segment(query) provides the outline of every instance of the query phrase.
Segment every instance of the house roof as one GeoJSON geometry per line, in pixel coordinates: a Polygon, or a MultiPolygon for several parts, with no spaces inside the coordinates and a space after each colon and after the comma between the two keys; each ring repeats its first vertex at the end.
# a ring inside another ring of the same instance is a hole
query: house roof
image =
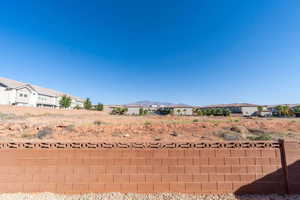
{"type": "Polygon", "coordinates": [[[214,105],[204,106],[201,108],[219,108],[234,107],[256,107],[260,105],[245,103],[234,103],[232,104],[220,104],[214,105]]]}
{"type": "Polygon", "coordinates": [[[278,106],[287,106],[291,108],[293,108],[299,105],[300,105],[300,104],[279,104],[275,105],[270,105],[266,107],[271,108],[276,108],[278,106]]]}
{"type": "Polygon", "coordinates": [[[123,107],[130,108],[146,108],[146,106],[136,105],[126,105],[123,107]]]}
{"type": "Polygon", "coordinates": [[[193,106],[189,106],[179,105],[176,105],[172,106],[168,106],[166,107],[175,108],[196,108],[193,106]]]}
{"type": "Polygon", "coordinates": [[[46,88],[45,88],[38,86],[27,83],[20,82],[15,80],[8,79],[6,78],[0,77],[0,83],[1,83],[7,87],[12,89],[24,86],[29,86],[33,88],[37,93],[44,95],[58,97],[56,96],[61,96],[66,95],[71,97],[75,99],[81,101],[79,100],[84,101],[84,99],[77,97],[72,96],[58,91],[46,88]]]}

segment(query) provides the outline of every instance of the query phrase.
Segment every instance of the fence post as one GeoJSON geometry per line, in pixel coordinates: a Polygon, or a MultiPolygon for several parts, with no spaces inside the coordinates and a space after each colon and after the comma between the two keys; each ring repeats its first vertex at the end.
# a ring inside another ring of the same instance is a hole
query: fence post
{"type": "Polygon", "coordinates": [[[284,186],[285,192],[286,194],[290,194],[288,178],[288,168],[287,163],[286,152],[285,141],[281,139],[279,140],[280,148],[281,160],[281,164],[283,172],[284,180],[284,186]]]}

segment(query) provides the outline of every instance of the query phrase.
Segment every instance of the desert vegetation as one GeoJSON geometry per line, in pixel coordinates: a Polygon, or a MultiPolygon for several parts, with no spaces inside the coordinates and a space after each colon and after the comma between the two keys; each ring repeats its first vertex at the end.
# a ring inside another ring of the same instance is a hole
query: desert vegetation
{"type": "Polygon", "coordinates": [[[212,108],[208,109],[196,108],[198,109],[194,109],[194,113],[199,116],[230,116],[231,114],[230,110],[229,109],[221,108],[212,108]]]}
{"type": "MultiPolygon", "coordinates": [[[[95,142],[149,142],[153,141],[168,142],[197,142],[209,140],[215,141],[220,140],[228,141],[265,140],[291,139],[300,141],[300,118],[285,117],[281,118],[259,118],[253,117],[249,118],[229,116],[178,116],[169,114],[161,115],[144,115],[142,111],[140,116],[127,116],[123,115],[126,109],[122,108],[116,108],[112,111],[117,114],[112,115],[108,112],[100,112],[96,110],[74,110],[18,107],[0,106],[0,141],[21,141],[38,142],[42,141],[95,142]]],[[[167,113],[170,111],[163,111],[167,113]]]]}

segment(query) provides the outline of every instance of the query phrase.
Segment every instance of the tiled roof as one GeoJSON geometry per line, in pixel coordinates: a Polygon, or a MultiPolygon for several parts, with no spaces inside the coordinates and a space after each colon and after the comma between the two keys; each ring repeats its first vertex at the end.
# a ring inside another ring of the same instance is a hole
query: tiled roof
{"type": "Polygon", "coordinates": [[[232,104],[220,104],[214,105],[204,106],[201,108],[218,108],[233,107],[256,107],[260,105],[245,103],[234,103],[232,104]]]}
{"type": "Polygon", "coordinates": [[[76,97],[66,94],[65,93],[50,89],[41,87],[39,86],[34,85],[27,83],[20,82],[15,80],[8,79],[6,78],[0,77],[0,83],[1,83],[9,88],[15,88],[27,85],[29,85],[40,94],[50,96],[55,96],[53,97],[67,95],[73,98],[78,100],[82,100],[83,101],[84,99],[76,97]]]}

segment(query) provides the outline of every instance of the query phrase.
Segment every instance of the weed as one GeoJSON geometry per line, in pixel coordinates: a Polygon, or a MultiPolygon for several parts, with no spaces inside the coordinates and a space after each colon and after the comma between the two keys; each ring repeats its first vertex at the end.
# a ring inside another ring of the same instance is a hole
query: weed
{"type": "Polygon", "coordinates": [[[8,114],[4,113],[0,113],[0,120],[4,120],[17,119],[18,117],[14,114],[10,113],[8,114]]]}
{"type": "Polygon", "coordinates": [[[146,126],[150,126],[151,124],[151,122],[147,121],[145,121],[144,124],[146,126]]]}
{"type": "Polygon", "coordinates": [[[195,123],[200,121],[198,119],[194,119],[193,122],[195,123]]]}
{"type": "Polygon", "coordinates": [[[65,128],[66,130],[71,132],[75,130],[75,125],[71,124],[72,125],[69,125],[65,128]]]}
{"type": "Polygon", "coordinates": [[[250,136],[246,138],[253,141],[265,141],[272,140],[272,137],[269,135],[261,135],[259,136],[250,136]]]}
{"type": "Polygon", "coordinates": [[[21,138],[25,138],[29,139],[33,138],[33,135],[31,134],[25,133],[21,135],[21,138]]]}
{"type": "Polygon", "coordinates": [[[99,126],[103,124],[103,122],[99,121],[94,121],[93,124],[99,126]]]}

